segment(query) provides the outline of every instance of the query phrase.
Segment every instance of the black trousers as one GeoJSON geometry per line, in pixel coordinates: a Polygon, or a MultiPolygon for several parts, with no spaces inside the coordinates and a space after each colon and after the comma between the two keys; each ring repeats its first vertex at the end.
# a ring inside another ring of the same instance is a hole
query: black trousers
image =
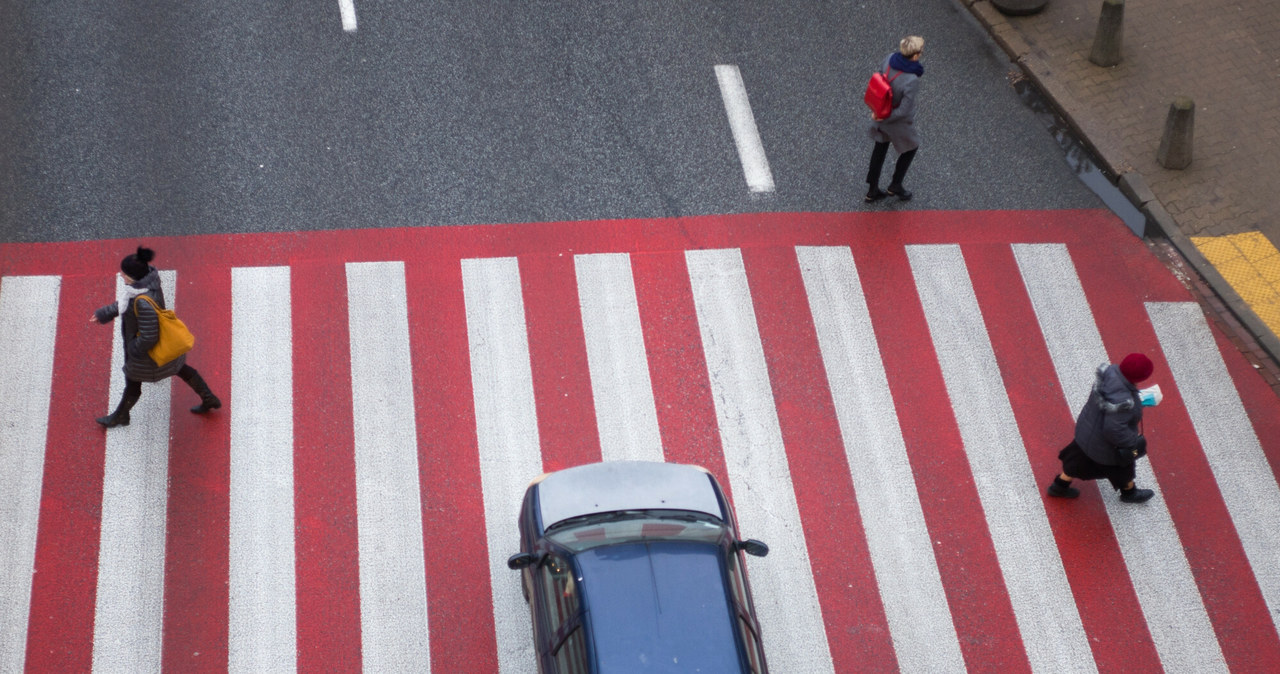
{"type": "MultiPolygon", "coordinates": [[[[126,382],[122,397],[115,412],[127,414],[140,398],[142,382],[126,378],[126,382]]],[[[177,372],[177,376],[189,385],[198,395],[207,390],[207,386],[196,369],[184,363],[183,367],[177,372]]]]}
{"type": "MultiPolygon", "coordinates": [[[[890,143],[884,142],[882,143],[875,143],[872,154],[866,181],[870,186],[878,188],[883,165],[886,158],[890,143]]],[[[890,187],[901,187],[903,180],[916,153],[916,148],[899,155],[896,162],[890,187]]]]}

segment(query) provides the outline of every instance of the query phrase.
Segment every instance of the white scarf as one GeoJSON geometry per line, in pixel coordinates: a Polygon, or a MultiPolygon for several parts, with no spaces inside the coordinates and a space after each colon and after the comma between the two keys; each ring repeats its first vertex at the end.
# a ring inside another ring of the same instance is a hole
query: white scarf
{"type": "Polygon", "coordinates": [[[117,301],[118,315],[123,316],[128,309],[129,303],[132,299],[144,293],[148,292],[149,288],[136,288],[125,283],[117,301]]]}

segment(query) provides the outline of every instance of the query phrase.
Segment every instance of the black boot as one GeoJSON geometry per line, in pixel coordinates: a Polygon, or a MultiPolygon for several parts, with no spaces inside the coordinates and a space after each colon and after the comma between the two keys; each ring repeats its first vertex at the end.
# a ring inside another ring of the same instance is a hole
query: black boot
{"type": "Polygon", "coordinates": [[[1070,482],[1065,481],[1058,475],[1048,487],[1047,492],[1050,496],[1062,498],[1077,498],[1080,494],[1079,490],[1070,486],[1070,482]]]}
{"type": "Polygon", "coordinates": [[[212,392],[207,384],[197,372],[186,381],[201,398],[201,404],[194,407],[190,408],[190,412],[197,414],[201,414],[213,409],[219,409],[222,405],[221,401],[212,392]]]}
{"type": "Polygon", "coordinates": [[[1121,501],[1127,503],[1142,503],[1151,499],[1154,495],[1154,490],[1135,488],[1121,490],[1120,497],[1121,501]]]}
{"type": "Polygon", "coordinates": [[[131,396],[126,394],[122,396],[121,400],[116,409],[113,413],[107,416],[96,418],[96,422],[107,428],[119,426],[128,426],[130,422],[130,410],[141,396],[131,396]]]}

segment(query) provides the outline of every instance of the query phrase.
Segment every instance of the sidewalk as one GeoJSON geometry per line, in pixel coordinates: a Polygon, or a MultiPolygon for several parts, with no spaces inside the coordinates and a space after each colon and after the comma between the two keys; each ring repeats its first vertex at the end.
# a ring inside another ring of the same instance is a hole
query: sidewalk
{"type": "MultiPolygon", "coordinates": [[[[1102,0],[1051,0],[1039,15],[1007,18],[985,0],[959,0],[972,11],[1025,74],[1035,82],[1084,141],[1091,146],[1104,168],[1119,178],[1119,187],[1148,217],[1147,239],[1164,236],[1191,268],[1184,279],[1273,387],[1280,394],[1280,259],[1280,93],[1280,60],[1274,46],[1280,43],[1280,3],[1275,0],[1173,0],[1125,3],[1122,63],[1107,69],[1088,62],[1102,5],[1102,0]],[[1193,162],[1184,170],[1167,170],[1156,159],[1170,104],[1179,95],[1195,100],[1193,162]]],[[[1182,266],[1170,250],[1169,263],[1182,266]]]]}

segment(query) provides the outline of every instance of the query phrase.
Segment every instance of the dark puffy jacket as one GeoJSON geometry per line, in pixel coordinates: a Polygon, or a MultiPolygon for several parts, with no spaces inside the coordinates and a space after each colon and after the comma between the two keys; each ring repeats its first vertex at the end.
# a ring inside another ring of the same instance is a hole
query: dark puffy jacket
{"type": "Polygon", "coordinates": [[[1116,365],[1105,363],[1098,368],[1093,389],[1076,422],[1075,440],[1086,455],[1099,464],[1110,465],[1127,465],[1146,452],[1146,442],[1139,428],[1143,412],[1138,389],[1124,377],[1116,365]]]}
{"type": "MultiPolygon", "coordinates": [[[[159,339],[158,315],[149,303],[135,297],[130,300],[128,308],[120,321],[124,347],[124,373],[128,379],[145,382],[156,382],[175,375],[185,363],[185,354],[162,366],[157,366],[147,352],[159,339]]],[[[162,308],[166,306],[158,270],[151,268],[149,274],[131,285],[135,288],[146,288],[145,293],[162,308]]],[[[99,323],[107,323],[118,316],[118,307],[115,302],[95,310],[95,316],[99,323]]]]}

